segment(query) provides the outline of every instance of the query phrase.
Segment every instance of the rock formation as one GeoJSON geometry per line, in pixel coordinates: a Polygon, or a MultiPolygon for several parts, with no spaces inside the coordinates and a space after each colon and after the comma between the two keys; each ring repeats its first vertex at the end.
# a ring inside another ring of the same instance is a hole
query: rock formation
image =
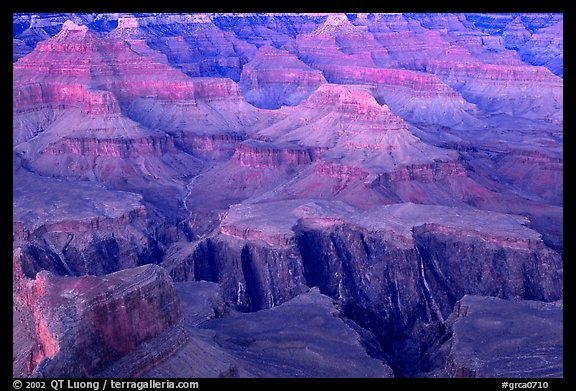
{"type": "Polygon", "coordinates": [[[273,109],[278,108],[283,105],[295,106],[308,96],[322,84],[326,82],[321,71],[314,70],[301,61],[295,56],[287,52],[278,50],[267,45],[259,49],[253,60],[244,65],[240,81],[240,86],[247,101],[258,107],[273,109]]]}
{"type": "Polygon", "coordinates": [[[163,332],[178,321],[181,316],[178,298],[168,275],[158,266],[150,265],[121,271],[101,277],[86,276],[80,277],[62,277],[43,270],[32,281],[23,276],[18,282],[21,287],[17,312],[25,308],[24,315],[31,314],[38,351],[31,351],[28,372],[17,374],[44,377],[82,377],[93,376],[121,357],[137,347],[141,343],[163,332]]]}
{"type": "Polygon", "coordinates": [[[357,331],[343,320],[340,313],[331,299],[319,293],[316,287],[308,292],[300,294],[293,299],[273,309],[211,320],[204,323],[197,329],[188,328],[192,336],[187,344],[175,355],[144,375],[153,377],[177,374],[184,377],[328,377],[382,378],[392,377],[392,370],[380,361],[368,356],[360,342],[361,338],[357,331]],[[202,352],[201,358],[197,352],[202,352]]]}
{"type": "Polygon", "coordinates": [[[413,377],[496,376],[515,377],[562,376],[559,307],[563,297],[563,14],[139,14],[60,14],[13,14],[13,372],[15,376],[84,377],[413,377]],[[538,331],[530,337],[523,327],[532,321],[538,331]],[[510,312],[517,315],[517,323],[505,319],[510,312]],[[546,362],[541,368],[530,356],[546,362]]]}

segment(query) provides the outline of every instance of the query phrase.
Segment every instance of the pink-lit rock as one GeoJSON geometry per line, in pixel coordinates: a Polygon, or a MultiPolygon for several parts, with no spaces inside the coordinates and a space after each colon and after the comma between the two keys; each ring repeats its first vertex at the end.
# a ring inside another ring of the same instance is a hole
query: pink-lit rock
{"type": "Polygon", "coordinates": [[[161,333],[177,322],[181,317],[179,301],[169,276],[158,266],[149,265],[133,269],[129,269],[101,277],[86,276],[82,277],[59,277],[45,271],[38,274],[34,280],[22,281],[24,297],[18,297],[21,303],[28,308],[33,317],[40,354],[36,359],[37,364],[31,374],[50,377],[54,375],[78,377],[93,376],[121,357],[137,347],[141,343],[161,333]]]}
{"type": "Polygon", "coordinates": [[[301,61],[293,54],[273,48],[269,46],[265,46],[259,49],[253,60],[244,65],[240,80],[240,86],[247,101],[258,107],[267,108],[278,108],[283,105],[296,105],[306,98],[319,86],[326,82],[321,72],[313,69],[301,61]]]}

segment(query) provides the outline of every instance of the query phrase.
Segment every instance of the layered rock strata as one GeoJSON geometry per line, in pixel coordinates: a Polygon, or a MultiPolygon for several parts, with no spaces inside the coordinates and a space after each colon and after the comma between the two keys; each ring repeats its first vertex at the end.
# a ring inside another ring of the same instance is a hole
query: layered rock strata
{"type": "Polygon", "coordinates": [[[162,333],[177,322],[181,317],[179,301],[169,276],[158,266],[151,265],[132,269],[128,269],[101,277],[88,276],[78,277],[62,277],[43,270],[32,281],[23,276],[18,282],[21,290],[16,302],[28,309],[34,320],[35,335],[38,351],[31,356],[34,363],[32,372],[26,375],[45,377],[84,377],[93,376],[147,340],[162,333]]]}

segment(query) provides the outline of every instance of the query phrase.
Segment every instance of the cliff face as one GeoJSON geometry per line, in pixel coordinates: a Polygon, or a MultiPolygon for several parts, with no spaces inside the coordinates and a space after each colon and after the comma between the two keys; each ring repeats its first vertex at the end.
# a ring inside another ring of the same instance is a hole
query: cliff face
{"type": "Polygon", "coordinates": [[[96,185],[88,183],[72,186],[69,181],[49,179],[19,169],[14,173],[14,247],[22,247],[22,269],[25,275],[32,279],[40,271],[46,269],[60,275],[100,275],[149,263],[158,263],[162,253],[163,231],[162,225],[156,224],[143,204],[141,196],[131,193],[106,190],[96,185]]]}
{"type": "Polygon", "coordinates": [[[181,319],[178,297],[170,279],[162,268],[151,265],[110,274],[105,277],[60,277],[46,271],[40,272],[33,281],[23,277],[19,282],[23,287],[17,299],[29,310],[33,318],[39,352],[34,358],[32,376],[49,377],[57,376],[72,377],[84,377],[93,376],[121,357],[137,347],[141,343],[161,333],[181,319]]]}
{"type": "MultiPolygon", "coordinates": [[[[469,218],[478,218],[456,209],[438,209],[439,217],[430,217],[427,223],[413,222],[403,231],[393,227],[403,222],[392,220],[390,226],[380,226],[372,216],[377,215],[386,222],[388,213],[412,216],[412,207],[371,210],[361,215],[345,210],[325,210],[322,203],[303,206],[294,200],[282,206],[273,204],[264,209],[253,204],[231,211],[223,222],[218,235],[200,241],[188,251],[184,262],[171,262],[165,265],[175,281],[208,279],[222,285],[225,297],[242,309],[250,311],[277,306],[292,297],[306,286],[316,286],[326,295],[340,301],[345,315],[376,334],[384,351],[394,357],[390,364],[400,373],[410,373],[424,351],[417,350],[409,353],[409,346],[419,343],[430,344],[441,335],[425,329],[440,327],[449,316],[455,303],[466,294],[487,295],[510,299],[553,301],[562,298],[561,257],[546,247],[533,231],[521,228],[512,240],[507,233],[516,229],[511,226],[492,231],[488,227],[491,223],[481,222],[476,230],[465,230],[462,225],[469,218]],[[267,214],[272,210],[287,210],[290,204],[299,219],[267,214]],[[443,220],[451,216],[455,220],[443,220]]],[[[495,221],[502,217],[494,216],[495,221]]]]}
{"type": "Polygon", "coordinates": [[[286,166],[294,166],[310,164],[313,160],[314,153],[312,149],[299,148],[292,146],[286,146],[286,147],[271,145],[268,143],[242,143],[237,146],[235,153],[232,157],[232,161],[237,161],[242,167],[250,167],[261,168],[270,167],[270,168],[286,166]]]}

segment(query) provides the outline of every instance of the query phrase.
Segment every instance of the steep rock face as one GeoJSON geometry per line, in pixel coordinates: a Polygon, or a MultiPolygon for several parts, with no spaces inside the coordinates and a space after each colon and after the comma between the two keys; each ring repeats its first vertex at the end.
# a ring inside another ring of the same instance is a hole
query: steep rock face
{"type": "Polygon", "coordinates": [[[318,86],[326,82],[321,72],[313,69],[288,52],[275,49],[269,46],[265,46],[259,49],[253,60],[244,65],[240,79],[240,87],[246,100],[257,107],[271,109],[275,109],[285,105],[295,106],[310,95],[318,86]]]}
{"type": "Polygon", "coordinates": [[[462,165],[455,161],[448,162],[436,161],[431,164],[415,164],[403,167],[398,170],[385,173],[378,176],[376,180],[370,183],[374,185],[388,185],[399,182],[414,181],[425,183],[430,183],[450,178],[450,179],[467,177],[466,170],[462,165]]]}
{"type": "Polygon", "coordinates": [[[162,225],[154,222],[142,202],[142,196],[132,193],[107,190],[99,186],[88,183],[80,184],[61,179],[47,178],[26,171],[15,164],[16,170],[14,176],[14,226],[13,247],[22,247],[21,254],[22,268],[25,275],[32,278],[40,271],[45,269],[61,275],[82,275],[89,274],[100,275],[149,263],[158,263],[162,255],[162,225]]]}
{"type": "Polygon", "coordinates": [[[446,371],[451,377],[536,378],[563,377],[563,326],[562,303],[545,303],[534,301],[506,301],[494,297],[466,296],[457,302],[454,308],[453,334],[449,343],[451,347],[446,363],[446,371]]]}
{"type": "Polygon", "coordinates": [[[125,158],[133,157],[137,157],[145,155],[159,156],[168,151],[174,148],[172,141],[168,136],[162,137],[154,137],[131,140],[117,138],[105,139],[65,138],[58,144],[50,144],[43,152],[49,155],[54,155],[69,154],[87,156],[105,156],[125,158]]]}
{"type": "Polygon", "coordinates": [[[466,294],[493,295],[509,299],[533,299],[552,301],[562,297],[561,259],[558,254],[545,247],[536,232],[522,226],[523,218],[457,208],[400,204],[370,209],[362,213],[348,206],[319,201],[303,204],[301,200],[262,204],[243,204],[231,209],[219,228],[219,234],[200,241],[187,251],[186,262],[178,262],[176,257],[167,267],[174,279],[206,279],[222,284],[225,297],[242,309],[253,310],[272,307],[282,303],[305,286],[318,286],[323,293],[342,302],[344,314],[377,335],[385,351],[395,357],[390,364],[400,373],[409,374],[424,351],[416,347],[419,343],[430,344],[440,335],[433,329],[440,326],[450,314],[454,303],[466,294]]]}
{"type": "Polygon", "coordinates": [[[177,146],[190,154],[208,160],[225,161],[229,159],[234,153],[238,144],[245,140],[245,136],[237,133],[228,133],[209,135],[196,134],[180,131],[174,134],[174,141],[177,146]]]}
{"type": "Polygon", "coordinates": [[[415,97],[431,96],[439,94],[447,98],[451,97],[458,96],[458,93],[451,89],[435,76],[419,72],[397,69],[369,68],[347,66],[335,64],[324,71],[329,80],[342,84],[353,83],[363,84],[364,82],[387,85],[391,88],[406,88],[412,90],[415,97]]]}
{"type": "MultiPolygon", "coordinates": [[[[205,280],[219,283],[222,287],[224,297],[237,305],[239,309],[246,311],[253,311],[278,305],[301,293],[304,285],[302,267],[297,250],[291,247],[279,248],[244,241],[225,235],[220,235],[213,238],[204,239],[191,249],[185,251],[188,255],[176,262],[162,263],[175,281],[194,281],[205,280]]],[[[251,235],[245,231],[244,235],[251,235]]]]}
{"type": "Polygon", "coordinates": [[[92,376],[146,340],[159,334],[178,321],[181,317],[178,299],[170,278],[160,267],[151,265],[110,274],[105,277],[59,277],[45,271],[38,274],[35,280],[26,281],[28,295],[19,298],[30,310],[33,317],[40,352],[38,365],[34,369],[32,376],[51,377],[83,377],[92,376]]]}
{"type": "Polygon", "coordinates": [[[561,299],[562,295],[561,273],[559,271],[559,263],[558,254],[545,247],[540,240],[480,235],[480,240],[468,239],[452,241],[453,230],[427,225],[415,229],[415,237],[419,250],[430,273],[429,285],[433,291],[435,286],[446,286],[446,280],[454,281],[444,293],[446,299],[438,300],[452,306],[454,298],[462,297],[464,293],[471,294],[494,295],[502,298],[549,301],[561,299]],[[458,265],[466,265],[463,272],[458,265]],[[484,246],[477,246],[481,242],[489,244],[484,246]],[[477,260],[486,260],[481,266],[477,260]]]}
{"type": "Polygon", "coordinates": [[[291,145],[285,146],[277,146],[270,143],[260,142],[245,142],[238,145],[232,160],[237,160],[240,165],[247,167],[264,168],[268,167],[271,168],[283,166],[294,166],[310,164],[314,159],[314,149],[308,149],[300,148],[291,145]]]}

